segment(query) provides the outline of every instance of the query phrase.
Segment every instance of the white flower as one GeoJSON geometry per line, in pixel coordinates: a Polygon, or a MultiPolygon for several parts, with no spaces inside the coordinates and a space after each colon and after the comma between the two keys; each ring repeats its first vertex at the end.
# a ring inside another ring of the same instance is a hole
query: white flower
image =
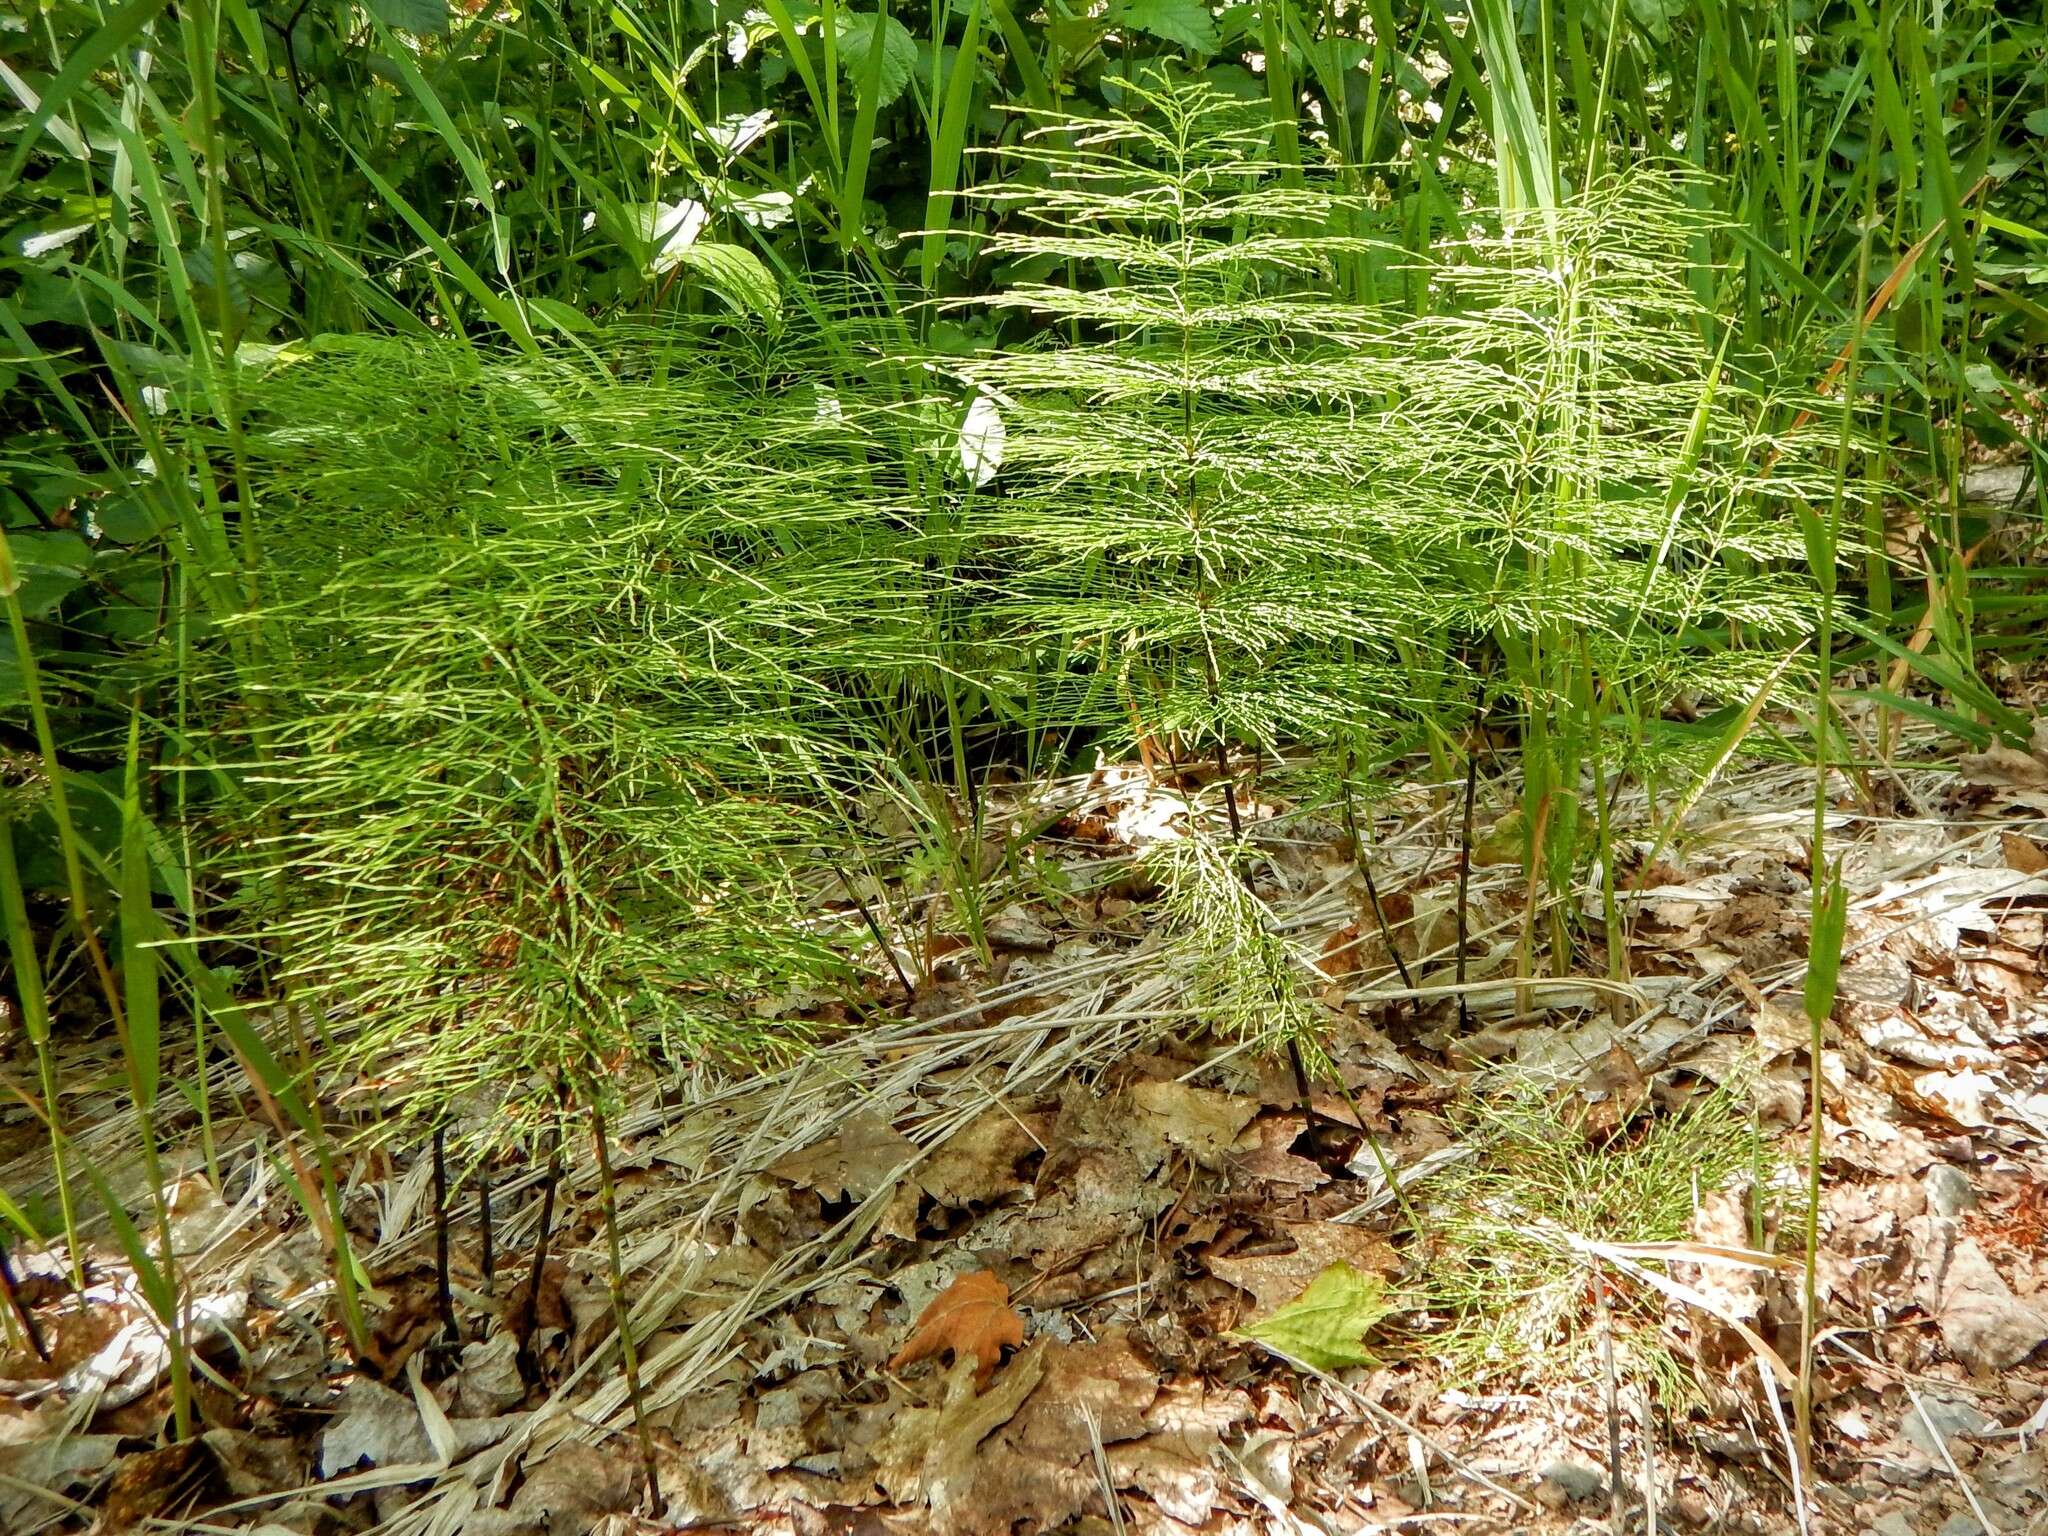
{"type": "Polygon", "coordinates": [[[958,434],[958,450],[961,467],[971,476],[976,487],[984,485],[994,478],[1002,464],[1006,435],[1005,427],[994,401],[986,395],[977,395],[969,407],[958,434]]]}

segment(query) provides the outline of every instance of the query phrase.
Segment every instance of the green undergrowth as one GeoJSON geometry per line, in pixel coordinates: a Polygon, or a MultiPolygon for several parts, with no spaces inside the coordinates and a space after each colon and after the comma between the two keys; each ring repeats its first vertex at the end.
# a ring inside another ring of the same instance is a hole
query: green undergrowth
{"type": "MultiPolygon", "coordinates": [[[[1687,1238],[1699,1200],[1737,1179],[1761,1180],[1767,1152],[1739,1081],[1697,1094],[1676,1112],[1647,1112],[1612,1136],[1589,1135],[1570,1085],[1527,1080],[1465,1099],[1451,1115],[1451,1135],[1475,1152],[1426,1183],[1419,1204],[1429,1246],[1415,1292],[1442,1327],[1416,1342],[1464,1379],[1599,1380],[1606,1332],[1595,1303],[1589,1258],[1561,1239],[1565,1235],[1608,1245],[1676,1241],[1687,1238]]],[[[1664,1297],[1606,1270],[1618,1371],[1652,1379],[1667,1403],[1690,1395],[1689,1366],[1663,1335],[1664,1297]]]]}

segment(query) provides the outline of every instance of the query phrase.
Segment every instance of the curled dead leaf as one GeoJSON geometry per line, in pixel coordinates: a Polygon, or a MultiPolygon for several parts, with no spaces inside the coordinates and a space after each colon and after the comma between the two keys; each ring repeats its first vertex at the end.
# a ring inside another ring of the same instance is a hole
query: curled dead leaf
{"type": "Polygon", "coordinates": [[[961,1276],[933,1299],[916,1320],[910,1338],[888,1363],[892,1371],[945,1353],[957,1360],[971,1355],[977,1363],[975,1375],[977,1389],[986,1385],[1005,1347],[1022,1347],[1025,1338],[1022,1318],[1008,1304],[1008,1287],[990,1271],[977,1271],[961,1276]]]}

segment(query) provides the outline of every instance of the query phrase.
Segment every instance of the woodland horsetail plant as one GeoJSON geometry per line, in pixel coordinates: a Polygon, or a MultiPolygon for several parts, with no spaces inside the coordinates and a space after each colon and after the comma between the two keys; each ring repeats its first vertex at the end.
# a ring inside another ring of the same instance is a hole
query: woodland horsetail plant
{"type": "Polygon", "coordinates": [[[975,299],[1024,335],[953,369],[1006,412],[1004,474],[963,513],[990,589],[977,611],[1052,659],[1072,715],[1129,731],[1151,750],[1215,758],[1232,833],[1240,829],[1227,749],[1311,742],[1347,766],[1497,702],[1520,722],[1527,776],[1522,810],[1531,920],[1548,889],[1554,964],[1568,965],[1567,899],[1610,787],[1671,755],[1655,722],[1681,691],[1741,700],[1781,676],[1782,643],[1809,626],[1815,601],[1792,504],[1828,496],[1832,427],[1771,428],[1789,417],[1765,359],[1732,359],[1686,279],[1688,252],[1710,223],[1687,202],[1695,178],[1676,165],[1596,180],[1581,197],[1530,210],[1388,275],[1395,295],[1422,285],[1425,314],[1357,294],[1346,274],[1389,253],[1344,178],[1293,173],[1267,156],[1261,115],[1206,87],[1157,80],[1129,88],[1134,113],[1107,121],[1026,114],[1027,130],[975,197],[995,211],[985,245],[1009,270],[1047,274],[975,299]]]}
{"type": "MultiPolygon", "coordinates": [[[[1346,818],[1422,753],[1473,803],[1493,745],[1517,750],[1521,806],[1495,833],[1527,877],[1511,945],[1516,976],[1625,965],[1621,788],[1647,786],[1657,852],[1770,703],[1801,699],[1816,629],[1823,801],[1838,669],[1882,658],[1870,699],[1983,743],[2018,719],[1976,670],[1993,641],[2025,654],[2048,607],[2008,528],[1974,522],[1961,494],[1965,442],[2025,439],[2011,363],[2043,333],[2040,181],[2012,148],[2039,105],[2039,27],[1980,4],[1867,3],[1195,5],[569,5],[48,3],[7,32],[4,283],[5,472],[9,762],[0,897],[56,1207],[8,1198],[0,1220],[66,1247],[76,1291],[101,1217],[130,1257],[170,1343],[179,1433],[191,1414],[187,1293],[156,1169],[150,1222],[132,1219],[67,1111],[55,993],[103,993],[143,1163],[190,1110],[207,1144],[222,1091],[254,1093],[300,1204],[328,1250],[350,1346],[370,1346],[339,1166],[343,1135],[431,1147],[443,1320],[453,1326],[446,1211],[452,1183],[522,1157],[550,1171],[526,1300],[530,1333],[568,1138],[587,1122],[614,1218],[607,1126],[655,1074],[743,1072],[804,1049],[805,1028],[750,1008],[763,995],[838,994],[857,1018],[923,983],[869,869],[899,856],[867,823],[878,799],[907,811],[934,913],[987,950],[980,887],[1002,882],[979,786],[1014,761],[1034,772],[1136,751],[1198,802],[1155,865],[1201,1024],[1312,1055],[1323,1021],[1303,964],[1257,894],[1261,765],[1306,749],[1346,818]],[[1941,511],[1901,537],[1864,481],[1926,460],[1941,511]],[[206,1077],[223,1046],[243,1078],[206,1077]]],[[[1841,899],[1816,846],[1816,1026],[1841,899]]]]}

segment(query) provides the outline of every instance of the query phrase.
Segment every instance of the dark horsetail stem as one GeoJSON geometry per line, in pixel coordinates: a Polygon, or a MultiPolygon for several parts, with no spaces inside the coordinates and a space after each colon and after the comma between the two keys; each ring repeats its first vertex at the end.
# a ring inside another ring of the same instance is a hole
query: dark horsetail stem
{"type": "Polygon", "coordinates": [[[566,1107],[559,1104],[551,1132],[539,1223],[518,1333],[518,1362],[524,1375],[530,1379],[538,1373],[532,1342],[538,1323],[538,1302],[544,1277],[558,1185],[562,1170],[563,1148],[562,1116],[566,1107]]]}
{"type": "Polygon", "coordinates": [[[450,1270],[450,1238],[449,1234],[445,1122],[437,1122],[432,1132],[431,1145],[437,1306],[449,1344],[459,1343],[461,1335],[454,1308],[450,1270]]]}
{"type": "Polygon", "coordinates": [[[848,897],[853,903],[909,1001],[916,1001],[916,989],[909,980],[883,930],[869,907],[856,890],[842,865],[831,860],[831,867],[848,897]]]}
{"type": "Polygon", "coordinates": [[[1397,945],[1384,911],[1357,823],[1348,775],[1343,786],[1343,810],[1347,835],[1352,846],[1354,862],[1363,880],[1370,908],[1381,936],[1387,947],[1404,987],[1413,992],[1416,984],[1407,964],[1397,945]]]}
{"type": "Polygon", "coordinates": [[[1233,840],[1241,840],[1243,835],[1241,820],[1233,783],[1230,778],[1227,751],[1220,738],[1215,747],[1216,767],[1223,784],[1227,817],[1233,840]]]}
{"type": "Polygon", "coordinates": [[[1467,975],[1467,949],[1469,930],[1468,897],[1474,838],[1474,819],[1478,742],[1468,745],[1464,791],[1456,918],[1455,980],[1458,988],[1457,1001],[1459,1027],[1461,1032],[1469,1029],[1470,1013],[1465,986],[1467,975]]]}
{"type": "Polygon", "coordinates": [[[624,1267],[618,1227],[615,1188],[609,1156],[606,1121],[595,1094],[588,1097],[600,1182],[600,1191],[607,1234],[611,1306],[620,1342],[624,1374],[642,1463],[648,1509],[659,1511],[660,1494],[653,1440],[645,1413],[637,1347],[633,1337],[624,1291],[624,1267]]]}

